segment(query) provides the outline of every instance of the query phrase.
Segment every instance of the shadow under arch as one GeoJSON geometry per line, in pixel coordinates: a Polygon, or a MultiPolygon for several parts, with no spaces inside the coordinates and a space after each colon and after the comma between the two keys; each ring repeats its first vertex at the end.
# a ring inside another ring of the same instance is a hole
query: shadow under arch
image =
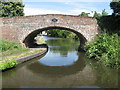
{"type": "Polygon", "coordinates": [[[39,61],[37,61],[26,66],[27,69],[36,74],[38,74],[38,76],[41,75],[45,77],[51,77],[52,78],[57,77],[61,77],[74,74],[78,72],[83,71],[83,69],[84,69],[86,65],[85,60],[85,56],[84,52],[79,52],[81,53],[78,52],[79,57],[78,57],[77,61],[73,64],[68,66],[46,66],[39,63],[37,62],[39,61]]]}
{"type": "Polygon", "coordinates": [[[25,38],[23,42],[24,43],[26,47],[31,48],[32,48],[36,45],[35,42],[34,37],[36,37],[39,33],[43,31],[55,29],[66,30],[73,32],[78,36],[80,41],[80,45],[79,50],[85,50],[84,46],[85,46],[86,41],[87,43],[87,39],[79,32],[75,30],[69,28],[56,26],[49,26],[51,27],[47,27],[40,29],[35,30],[32,32],[26,37],[25,38]]]}

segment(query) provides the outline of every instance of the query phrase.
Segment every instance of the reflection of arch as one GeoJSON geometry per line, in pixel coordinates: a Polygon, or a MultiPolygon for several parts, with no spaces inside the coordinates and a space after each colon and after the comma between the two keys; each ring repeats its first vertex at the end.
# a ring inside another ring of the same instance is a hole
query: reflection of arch
{"type": "Polygon", "coordinates": [[[38,34],[42,31],[48,30],[55,29],[68,30],[73,32],[77,35],[78,35],[80,42],[80,46],[83,50],[84,48],[85,42],[87,42],[86,38],[79,32],[76,31],[72,29],[62,27],[58,27],[52,26],[54,27],[48,27],[41,29],[36,30],[31,33],[27,36],[25,38],[23,42],[24,43],[26,47],[33,47],[33,46],[35,43],[34,37],[38,36],[36,35],[38,34]]]}
{"type": "Polygon", "coordinates": [[[82,53],[78,53],[79,56],[77,61],[72,65],[68,66],[57,66],[59,67],[55,66],[45,66],[38,63],[38,61],[37,61],[26,66],[27,68],[28,69],[34,73],[39,74],[44,76],[48,75],[47,76],[55,78],[53,77],[61,77],[66,75],[70,75],[78,72],[83,70],[86,65],[85,62],[84,57],[84,53],[80,52],[82,53]]]}

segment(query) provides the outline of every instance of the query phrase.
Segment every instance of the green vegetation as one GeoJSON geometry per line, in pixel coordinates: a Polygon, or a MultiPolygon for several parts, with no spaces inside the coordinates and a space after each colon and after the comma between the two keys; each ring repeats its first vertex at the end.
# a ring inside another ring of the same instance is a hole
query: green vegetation
{"type": "Polygon", "coordinates": [[[19,16],[23,16],[24,15],[23,10],[24,12],[23,7],[25,6],[21,3],[23,2],[15,2],[17,1],[13,2],[6,1],[2,0],[4,1],[0,1],[0,9],[1,13],[0,11],[0,17],[8,17],[19,16]]]}
{"type": "MultiPolygon", "coordinates": [[[[94,42],[87,43],[86,46],[86,51],[87,49],[86,53],[89,58],[94,58],[100,62],[101,62],[106,66],[114,68],[120,68],[120,55],[117,53],[120,53],[120,25],[119,26],[120,19],[119,15],[112,15],[106,16],[107,14],[104,9],[101,16],[100,14],[96,12],[94,13],[94,17],[97,18],[98,22],[99,25],[102,31],[102,34],[101,34],[97,36],[96,37],[94,41],[94,42]]],[[[111,10],[112,8],[114,12],[112,13],[117,14],[115,13],[119,14],[120,12],[120,2],[111,2],[110,4],[111,10]]]]}
{"type": "Polygon", "coordinates": [[[112,8],[113,10],[113,14],[115,14],[120,13],[120,1],[118,0],[116,1],[114,1],[110,3],[111,10],[112,8]]]}
{"type": "Polygon", "coordinates": [[[98,18],[102,17],[101,16],[101,14],[96,12],[95,10],[93,17],[98,18]]]}
{"type": "MultiPolygon", "coordinates": [[[[92,13],[94,13],[93,16],[94,17],[98,19],[99,19],[103,16],[107,16],[109,14],[104,10],[106,9],[102,10],[102,13],[99,13],[95,11],[93,12],[92,10],[92,13]]],[[[89,14],[91,13],[81,12],[82,13],[77,16],[84,16],[89,17],[89,14]]]]}
{"type": "Polygon", "coordinates": [[[21,52],[28,51],[28,49],[27,48],[23,48],[19,45],[17,43],[5,41],[6,40],[0,40],[0,53],[3,53],[1,54],[0,55],[1,56],[7,56],[13,54],[20,53],[21,52]]]}
{"type": "Polygon", "coordinates": [[[95,58],[95,60],[97,60],[101,62],[106,66],[114,68],[120,68],[120,55],[118,54],[120,51],[120,27],[119,23],[120,21],[120,17],[118,16],[108,15],[110,16],[105,16],[101,17],[98,19],[98,23],[102,30],[102,33],[104,33],[99,35],[95,38],[94,42],[88,43],[86,45],[87,52],[86,53],[89,58],[95,58]]]}
{"type": "Polygon", "coordinates": [[[18,48],[20,49],[16,49],[8,50],[1,53],[3,54],[0,54],[0,58],[2,56],[7,56],[12,55],[18,53],[20,53],[30,50],[26,48],[18,48]]]}
{"type": "Polygon", "coordinates": [[[110,16],[105,16],[101,17],[98,21],[98,23],[102,30],[102,32],[109,33],[109,34],[116,33],[120,36],[120,23],[119,25],[120,20],[120,16],[108,15],[110,16]]]}
{"type": "Polygon", "coordinates": [[[97,18],[98,19],[99,19],[103,16],[107,16],[109,14],[104,10],[106,9],[102,10],[102,13],[98,13],[95,11],[93,15],[93,17],[97,18]]]}
{"type": "MultiPolygon", "coordinates": [[[[25,51],[29,50],[24,48],[23,49],[20,45],[16,44],[18,43],[10,42],[3,40],[0,39],[0,54],[1,52],[0,57],[7,56],[13,54],[19,53],[25,51]]],[[[11,68],[15,66],[16,66],[17,62],[17,61],[13,59],[9,60],[6,60],[2,58],[1,60],[0,58],[0,70],[5,70],[3,69],[11,68]]]]}
{"type": "Polygon", "coordinates": [[[102,34],[100,35],[99,35],[96,37],[94,42],[87,43],[86,46],[87,51],[86,54],[87,54],[89,58],[94,58],[99,61],[106,65],[107,66],[115,68],[120,68],[120,59],[118,59],[118,55],[120,54],[118,54],[120,50],[119,51],[120,46],[119,48],[119,43],[120,43],[118,39],[120,37],[116,34],[111,34],[113,35],[106,34],[102,34]]]}
{"type": "Polygon", "coordinates": [[[0,70],[4,70],[10,68],[15,67],[18,63],[16,60],[21,57],[22,57],[36,53],[42,51],[44,49],[35,49],[33,50],[29,50],[28,52],[22,53],[18,55],[13,55],[8,57],[4,57],[1,59],[0,60],[0,70]]]}
{"type": "Polygon", "coordinates": [[[20,47],[17,43],[9,42],[4,40],[0,40],[0,51],[3,51],[1,52],[13,49],[21,48],[20,47]]]}
{"type": "Polygon", "coordinates": [[[87,16],[88,17],[90,13],[82,12],[80,12],[82,13],[77,16],[87,16]]]}
{"type": "Polygon", "coordinates": [[[39,52],[40,52],[44,49],[33,49],[23,48],[19,45],[17,43],[5,41],[6,40],[0,40],[0,54],[1,52],[0,57],[1,57],[0,60],[0,70],[5,70],[16,66],[18,63],[16,60],[21,57],[22,57],[33,54],[39,52]],[[24,52],[26,53],[23,53],[24,52]],[[9,55],[11,56],[8,56],[9,55]]]}
{"type": "Polygon", "coordinates": [[[0,70],[3,70],[14,67],[17,65],[17,61],[15,60],[12,60],[8,61],[3,62],[5,63],[0,63],[0,70]]]}
{"type": "Polygon", "coordinates": [[[53,30],[48,30],[46,31],[47,35],[52,37],[56,37],[69,38],[78,39],[78,36],[74,33],[66,30],[52,29],[53,30]]]}

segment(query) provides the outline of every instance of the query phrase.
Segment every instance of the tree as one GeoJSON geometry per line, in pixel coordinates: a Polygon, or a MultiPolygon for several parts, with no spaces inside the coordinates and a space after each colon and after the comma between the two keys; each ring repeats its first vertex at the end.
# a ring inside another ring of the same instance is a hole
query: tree
{"type": "Polygon", "coordinates": [[[120,0],[113,0],[110,4],[111,9],[113,9],[113,14],[120,14],[120,0]]]}
{"type": "Polygon", "coordinates": [[[106,9],[102,10],[102,16],[107,16],[109,14],[104,10],[106,9]]]}
{"type": "Polygon", "coordinates": [[[94,12],[93,17],[97,18],[98,19],[103,16],[107,16],[109,14],[104,10],[106,9],[102,10],[102,13],[97,13],[96,11],[94,12]]]}
{"type": "Polygon", "coordinates": [[[80,12],[82,13],[78,15],[81,16],[87,16],[88,17],[90,13],[82,12],[80,12]]]}
{"type": "Polygon", "coordinates": [[[99,12],[98,14],[95,10],[93,17],[97,18],[98,19],[102,16],[99,12]]]}
{"type": "Polygon", "coordinates": [[[0,4],[1,8],[0,7],[1,11],[0,9],[1,13],[0,11],[0,17],[9,17],[20,16],[24,16],[24,13],[23,10],[24,12],[23,8],[24,6],[22,2],[20,1],[22,0],[17,1],[19,2],[16,1],[12,2],[14,1],[6,0],[7,1],[3,0],[1,2],[0,0],[0,4]]]}

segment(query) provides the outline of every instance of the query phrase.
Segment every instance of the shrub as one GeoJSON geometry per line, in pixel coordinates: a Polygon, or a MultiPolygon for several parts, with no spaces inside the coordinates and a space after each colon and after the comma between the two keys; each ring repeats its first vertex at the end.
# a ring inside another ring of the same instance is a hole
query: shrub
{"type": "Polygon", "coordinates": [[[17,65],[17,61],[16,60],[13,60],[9,61],[5,61],[4,63],[0,63],[0,70],[3,70],[14,67],[17,65]]]}
{"type": "Polygon", "coordinates": [[[120,60],[117,58],[119,57],[118,54],[119,50],[120,52],[119,47],[119,36],[116,34],[109,35],[107,34],[102,34],[100,35],[99,35],[96,37],[94,42],[91,42],[86,44],[86,48],[87,52],[86,53],[89,58],[94,58],[99,61],[100,61],[107,66],[111,67],[120,68],[120,60]]]}

